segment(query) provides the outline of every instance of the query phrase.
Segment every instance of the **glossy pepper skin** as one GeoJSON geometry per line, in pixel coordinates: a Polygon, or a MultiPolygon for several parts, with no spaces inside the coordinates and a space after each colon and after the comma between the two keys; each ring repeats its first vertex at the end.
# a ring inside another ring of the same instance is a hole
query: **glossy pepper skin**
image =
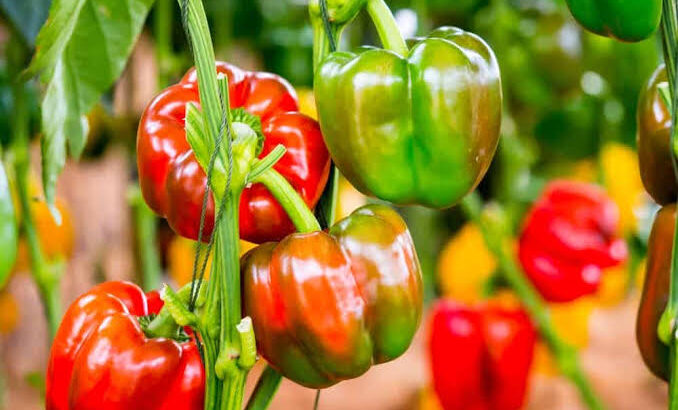
{"type": "MultiPolygon", "coordinates": [[[[186,139],[184,122],[187,103],[199,103],[196,71],[192,68],[178,84],[169,87],[154,99],[145,110],[139,125],[137,140],[137,162],[142,193],[150,208],[167,219],[174,231],[183,236],[196,240],[199,232],[200,216],[206,183],[206,175],[198,163],[186,139]]],[[[287,81],[274,74],[245,71],[224,62],[217,62],[216,71],[228,76],[231,108],[242,108],[260,118],[265,139],[260,158],[266,155],[280,143],[288,149],[274,168],[285,177],[299,193],[309,207],[313,208],[321,195],[328,178],[330,160],[318,123],[313,119],[298,112],[298,104],[295,91],[287,81]]],[[[269,240],[279,240],[294,230],[294,226],[280,205],[262,184],[254,184],[242,192],[239,213],[241,239],[259,243],[269,240]]],[[[214,202],[210,195],[202,240],[210,238],[214,220],[214,202]]]]}
{"type": "Polygon", "coordinates": [[[584,183],[562,180],[549,183],[526,217],[519,244],[519,257],[525,272],[544,298],[550,302],[567,302],[597,291],[604,269],[622,264],[628,256],[627,244],[619,235],[619,212],[615,203],[598,187],[584,183]]]}
{"type": "Polygon", "coordinates": [[[487,44],[477,36],[456,28],[444,27],[433,31],[428,37],[418,40],[405,57],[382,49],[368,49],[358,54],[343,52],[332,53],[318,68],[314,86],[320,124],[333,160],[346,178],[362,193],[398,204],[417,204],[435,208],[450,207],[475,188],[487,171],[498,144],[501,115],[502,95],[499,69],[494,54],[487,44]]]}
{"type": "Polygon", "coordinates": [[[678,187],[671,159],[670,134],[672,124],[671,115],[667,108],[659,91],[659,86],[668,82],[665,66],[661,65],[653,74],[642,91],[639,102],[637,114],[638,129],[637,138],[638,154],[641,178],[645,189],[657,203],[664,205],[675,202],[678,196],[678,187]]]}
{"type": "Polygon", "coordinates": [[[525,399],[537,335],[528,315],[518,306],[507,306],[497,301],[491,301],[471,306],[462,304],[452,300],[440,300],[432,308],[429,345],[433,384],[443,410],[516,410],[522,408],[525,399]]]}
{"type": "Polygon", "coordinates": [[[660,319],[667,305],[669,296],[672,245],[675,228],[676,209],[673,203],[662,208],[657,214],[654,221],[648,244],[648,251],[644,284],[636,322],[636,340],[643,359],[648,368],[658,377],[668,382],[669,372],[669,347],[658,338],[657,331],[660,319]]]}
{"type": "Polygon", "coordinates": [[[162,305],[155,294],[149,294],[149,300],[138,286],[127,282],[106,282],[95,287],[78,298],[68,309],[58,330],[51,349],[46,380],[46,410],[137,410],[203,409],[204,373],[199,353],[193,341],[181,343],[163,338],[146,338],[137,318],[156,312],[149,311],[149,302],[158,310],[162,305]]]}
{"type": "Polygon", "coordinates": [[[594,33],[628,42],[637,42],[648,38],[655,32],[660,22],[662,7],[662,0],[566,0],[573,17],[585,28],[594,33]]]}
{"type": "Polygon", "coordinates": [[[363,374],[373,364],[389,361],[401,355],[409,346],[420,321],[422,306],[422,288],[420,267],[411,237],[403,220],[394,210],[382,205],[368,205],[357,210],[336,224],[327,232],[299,233],[290,235],[278,243],[266,243],[248,252],[241,260],[241,272],[243,276],[243,300],[246,314],[252,317],[259,353],[284,376],[307,387],[322,388],[363,374]]]}

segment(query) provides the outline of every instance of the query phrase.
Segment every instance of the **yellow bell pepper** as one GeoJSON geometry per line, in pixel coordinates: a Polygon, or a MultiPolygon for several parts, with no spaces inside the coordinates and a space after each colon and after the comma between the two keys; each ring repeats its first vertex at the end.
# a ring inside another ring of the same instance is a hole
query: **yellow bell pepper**
{"type": "Polygon", "coordinates": [[[488,280],[497,268],[497,263],[495,257],[487,248],[481,233],[477,226],[469,223],[462,227],[455,236],[450,239],[443,249],[439,257],[437,269],[437,277],[442,295],[465,303],[472,303],[481,300],[483,296],[483,288],[488,280]]]}

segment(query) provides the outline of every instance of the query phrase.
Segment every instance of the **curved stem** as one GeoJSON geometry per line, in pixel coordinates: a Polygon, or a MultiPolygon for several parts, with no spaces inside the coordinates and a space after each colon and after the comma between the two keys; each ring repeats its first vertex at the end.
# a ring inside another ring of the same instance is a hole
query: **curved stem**
{"type": "Polygon", "coordinates": [[[402,56],[406,56],[408,52],[408,48],[404,39],[398,27],[394,17],[384,0],[368,0],[367,5],[367,10],[374,24],[384,48],[392,51],[402,56]]]}
{"type": "Polygon", "coordinates": [[[273,169],[270,169],[259,175],[254,181],[263,184],[272,194],[284,209],[299,232],[313,232],[321,229],[320,225],[313,214],[304,201],[289,183],[286,179],[273,169]]]}
{"type": "MultiPolygon", "coordinates": [[[[313,30],[313,67],[315,72],[320,64],[333,50],[331,50],[331,41],[328,37],[325,29],[324,22],[320,19],[312,18],[311,22],[313,30]]],[[[338,44],[340,40],[343,27],[338,27],[335,25],[331,25],[331,31],[333,38],[334,44],[338,44]]]]}
{"type": "Polygon", "coordinates": [[[145,290],[158,289],[162,283],[162,277],[161,268],[156,240],[157,235],[156,218],[153,212],[144,201],[139,190],[136,186],[131,193],[130,200],[132,206],[134,218],[136,240],[138,248],[138,254],[141,270],[142,283],[145,290]]]}
{"type": "Polygon", "coordinates": [[[267,365],[262,373],[248,402],[245,408],[247,410],[263,410],[267,409],[271,402],[273,397],[277,391],[283,377],[275,370],[271,367],[267,365]]]}
{"type": "MultiPolygon", "coordinates": [[[[30,169],[28,125],[29,120],[24,85],[23,81],[19,81],[20,72],[10,73],[13,82],[12,91],[13,101],[12,126],[13,140],[14,166],[22,218],[21,227],[28,249],[32,276],[38,288],[42,301],[45,314],[47,320],[50,345],[59,325],[61,314],[61,306],[59,286],[64,264],[58,262],[51,264],[47,262],[41,249],[39,235],[34,223],[31,207],[31,200],[29,190],[30,183],[29,178],[30,169]]],[[[25,65],[27,51],[17,34],[13,34],[7,46],[7,56],[10,61],[9,67],[19,68],[25,65]]]]}
{"type": "Polygon", "coordinates": [[[169,85],[169,79],[172,68],[172,0],[156,0],[155,11],[153,26],[153,33],[155,40],[155,54],[158,71],[157,82],[156,87],[160,90],[169,85]]]}
{"type": "Polygon", "coordinates": [[[577,387],[583,400],[590,409],[602,409],[603,405],[594,392],[580,366],[575,349],[562,340],[552,324],[543,300],[523,273],[511,252],[505,246],[506,236],[500,223],[494,224],[482,217],[482,201],[477,193],[471,193],[461,202],[464,212],[480,229],[487,246],[496,257],[505,279],[517,295],[537,326],[541,335],[554,355],[562,373],[569,378],[577,387]]]}
{"type": "MultiPolygon", "coordinates": [[[[218,91],[217,76],[215,66],[215,58],[212,41],[202,1],[198,0],[187,0],[186,4],[187,10],[182,10],[187,16],[188,24],[194,56],[195,65],[198,76],[198,83],[201,106],[204,113],[209,136],[213,146],[218,137],[223,115],[228,118],[228,110],[222,111],[218,91]]],[[[184,0],[178,0],[180,6],[184,8],[184,0]]]]}

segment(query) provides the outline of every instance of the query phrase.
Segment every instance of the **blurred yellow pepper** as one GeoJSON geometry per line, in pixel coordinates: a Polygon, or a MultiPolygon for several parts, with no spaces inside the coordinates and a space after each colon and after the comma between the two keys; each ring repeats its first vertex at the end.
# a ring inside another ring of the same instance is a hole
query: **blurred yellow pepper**
{"type": "Polygon", "coordinates": [[[421,389],[418,394],[417,410],[443,410],[438,398],[434,390],[430,385],[421,389]]]}
{"type": "MultiPolygon", "coordinates": [[[[39,238],[40,248],[47,261],[54,261],[60,258],[67,259],[71,257],[73,253],[74,243],[74,229],[69,209],[63,200],[57,199],[56,206],[60,213],[62,218],[61,225],[57,225],[46,203],[42,201],[31,201],[31,211],[35,227],[39,238]]],[[[26,240],[22,237],[19,242],[18,248],[17,259],[14,268],[14,272],[26,271],[30,269],[30,257],[26,240]]]]}
{"type": "Polygon", "coordinates": [[[600,153],[600,163],[604,184],[609,195],[618,206],[620,214],[620,227],[623,233],[627,234],[635,230],[637,225],[636,210],[643,205],[644,191],[640,176],[637,154],[632,148],[620,143],[610,142],[603,146],[600,153]]]}
{"type": "Polygon", "coordinates": [[[317,112],[314,95],[313,89],[302,87],[297,88],[299,107],[299,112],[309,116],[317,120],[317,112]]]}
{"type": "Polygon", "coordinates": [[[629,275],[629,267],[627,263],[620,266],[609,268],[604,271],[598,291],[594,297],[599,304],[605,307],[613,306],[623,301],[627,294],[629,275]]]}
{"type": "Polygon", "coordinates": [[[597,170],[595,162],[589,159],[586,159],[577,161],[573,164],[568,173],[567,178],[572,180],[591,183],[597,181],[597,170]]]}
{"type": "Polygon", "coordinates": [[[0,291],[0,334],[6,334],[10,333],[15,329],[18,322],[19,311],[17,302],[16,301],[12,294],[5,290],[6,291],[0,291]]]}
{"type": "Polygon", "coordinates": [[[437,271],[438,281],[442,295],[466,303],[472,303],[481,300],[483,296],[483,288],[488,280],[497,268],[497,263],[495,258],[486,246],[482,234],[477,226],[469,223],[462,227],[449,241],[442,250],[438,262],[437,271]]]}
{"type": "MultiPolygon", "coordinates": [[[[194,265],[194,261],[196,254],[196,242],[185,238],[176,235],[169,244],[168,253],[169,276],[179,288],[189,282],[192,278],[194,265]]],[[[255,244],[240,240],[240,255],[255,247],[255,244]]],[[[212,255],[209,256],[205,272],[205,279],[209,278],[209,274],[211,269],[212,255]]],[[[203,253],[206,249],[205,245],[200,249],[203,253]]]]}

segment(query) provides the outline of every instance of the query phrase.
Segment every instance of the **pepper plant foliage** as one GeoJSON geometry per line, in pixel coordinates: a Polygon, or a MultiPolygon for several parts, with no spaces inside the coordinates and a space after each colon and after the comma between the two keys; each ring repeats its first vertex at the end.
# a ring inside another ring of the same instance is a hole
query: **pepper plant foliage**
{"type": "Polygon", "coordinates": [[[154,0],[54,0],[50,9],[47,22],[40,31],[36,40],[36,53],[28,70],[29,75],[39,75],[45,87],[42,102],[42,154],[43,182],[47,203],[54,204],[56,180],[65,163],[67,147],[71,155],[78,157],[86,144],[87,124],[85,116],[120,75],[130,54],[154,0]]]}

